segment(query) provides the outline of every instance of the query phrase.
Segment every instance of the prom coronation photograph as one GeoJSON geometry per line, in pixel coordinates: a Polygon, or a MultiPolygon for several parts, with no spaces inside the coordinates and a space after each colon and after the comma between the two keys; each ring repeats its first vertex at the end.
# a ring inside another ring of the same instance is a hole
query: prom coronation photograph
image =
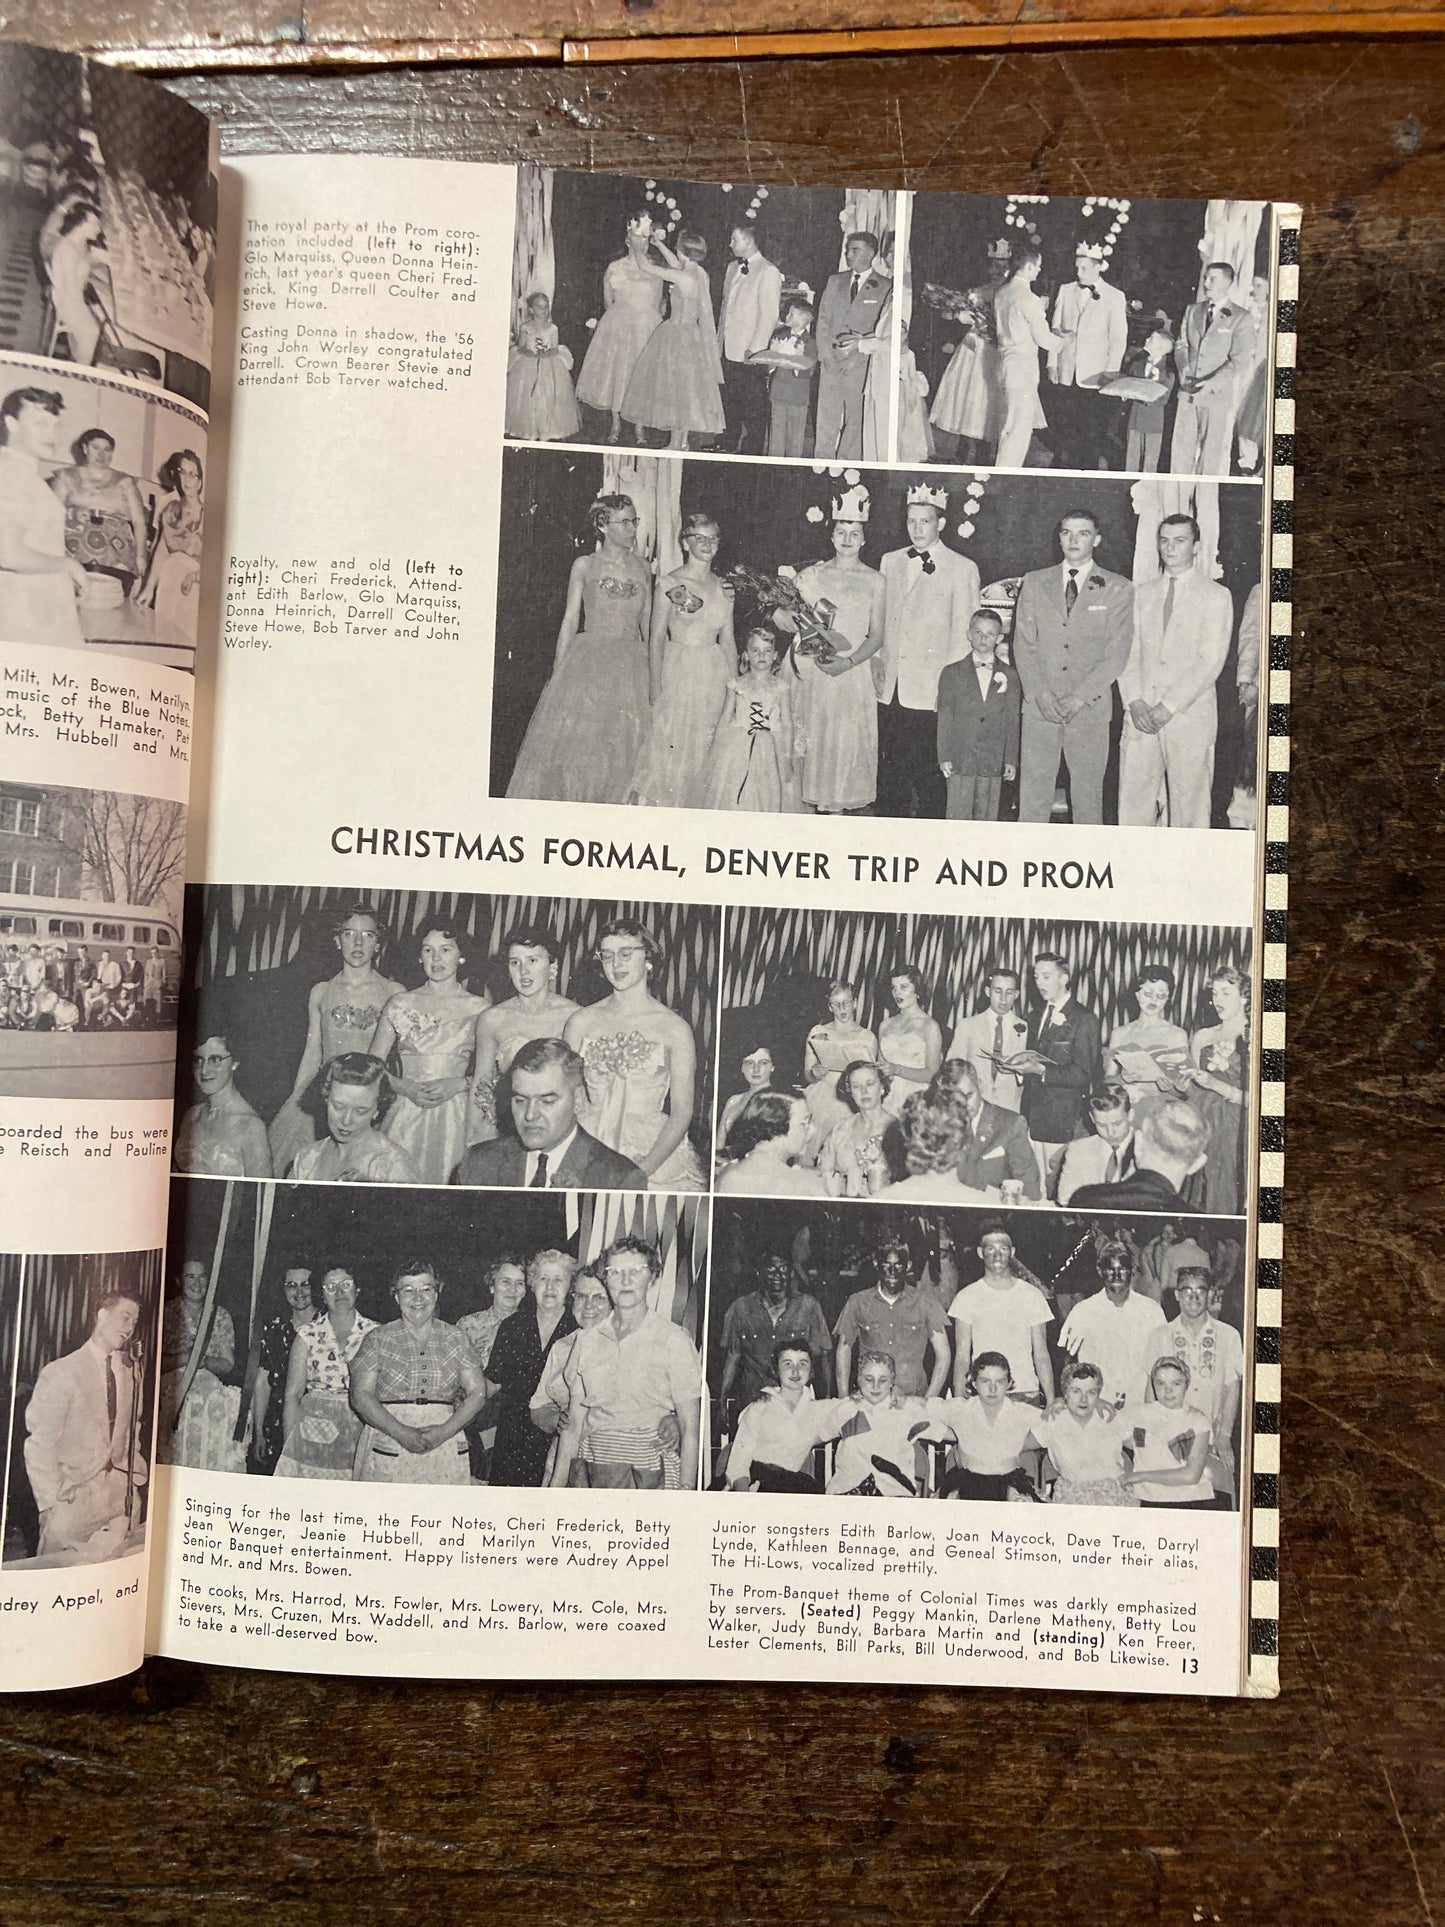
{"type": "Polygon", "coordinates": [[[899,450],[903,459],[1188,476],[1260,476],[1264,455],[1271,318],[1269,204],[1260,202],[1067,197],[1038,194],[972,196],[915,193],[906,203],[910,354],[927,398],[927,454],[899,450]]]}
{"type": "Polygon", "coordinates": [[[890,190],[713,183],[569,173],[526,163],[518,167],[506,434],[520,440],[723,450],[754,455],[883,460],[891,455],[893,252],[898,196],[890,190]]]}
{"type": "Polygon", "coordinates": [[[1263,633],[1261,491],[1250,482],[859,468],[850,465],[739,462],[717,457],[514,447],[504,451],[492,706],[491,791],[500,796],[661,807],[1201,829],[1251,829],[1255,822],[1263,633]]]}
{"type": "Polygon", "coordinates": [[[720,911],[686,905],[396,891],[240,886],[193,886],[186,891],[186,957],[191,961],[177,1068],[176,1170],[203,1176],[339,1183],[693,1192],[705,1189],[710,1145],[720,911]]]}

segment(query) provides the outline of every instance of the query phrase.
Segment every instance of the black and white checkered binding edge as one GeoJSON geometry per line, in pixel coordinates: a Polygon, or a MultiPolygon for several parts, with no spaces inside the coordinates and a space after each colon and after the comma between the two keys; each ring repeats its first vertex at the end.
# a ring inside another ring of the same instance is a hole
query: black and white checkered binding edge
{"type": "Polygon", "coordinates": [[[1264,888],[1256,1283],[1247,1693],[1271,1698],[1279,1692],[1279,1474],[1282,1218],[1288,799],[1290,736],[1290,655],[1292,608],[1296,322],[1301,211],[1278,207],[1278,296],[1271,454],[1272,477],[1266,786],[1264,822],[1264,888]]]}

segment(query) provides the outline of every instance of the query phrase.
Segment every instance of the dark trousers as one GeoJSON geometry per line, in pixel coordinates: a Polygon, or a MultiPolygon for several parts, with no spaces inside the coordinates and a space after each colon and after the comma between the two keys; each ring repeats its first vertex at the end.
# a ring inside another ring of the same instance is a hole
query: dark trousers
{"type": "Polygon", "coordinates": [[[724,361],[724,381],[722,400],[725,417],[724,446],[729,451],[761,455],[766,452],[770,411],[768,397],[768,369],[761,364],[751,364],[728,359],[724,361]]]}
{"type": "Polygon", "coordinates": [[[1053,430],[1056,447],[1056,467],[1093,470],[1107,462],[1106,436],[1113,417],[1109,411],[1119,408],[1095,389],[1052,385],[1045,389],[1045,407],[1053,430]]]}
{"type": "Polygon", "coordinates": [[[937,711],[910,708],[900,704],[896,696],[879,710],[879,759],[876,815],[943,819],[946,812],[946,787],[937,761],[937,711]]]}

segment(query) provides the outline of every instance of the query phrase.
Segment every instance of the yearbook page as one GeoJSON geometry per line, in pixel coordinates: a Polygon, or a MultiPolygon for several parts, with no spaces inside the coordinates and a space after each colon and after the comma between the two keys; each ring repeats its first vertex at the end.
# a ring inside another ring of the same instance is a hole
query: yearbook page
{"type": "Polygon", "coordinates": [[[204,531],[217,189],[208,123],[164,90],[76,57],[13,44],[0,47],[0,1011],[0,1390],[6,1462],[0,1504],[0,1689],[70,1686],[129,1671],[142,1658],[173,1092],[201,553],[204,531]]]}
{"type": "Polygon", "coordinates": [[[226,169],[217,419],[229,453],[188,879],[149,1639],[155,1651],[230,1664],[423,1676],[867,1679],[1230,1695],[1273,1692],[1283,828],[1295,211],[1259,202],[980,197],[574,175],[548,169],[286,156],[226,169]]]}

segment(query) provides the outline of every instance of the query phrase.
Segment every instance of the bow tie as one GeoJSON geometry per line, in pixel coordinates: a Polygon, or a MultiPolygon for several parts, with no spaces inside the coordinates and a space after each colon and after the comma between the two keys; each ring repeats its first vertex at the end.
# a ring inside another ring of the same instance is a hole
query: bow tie
{"type": "Polygon", "coordinates": [[[749,275],[749,264],[746,260],[738,263],[740,275],[745,276],[749,275]]]}
{"type": "Polygon", "coordinates": [[[909,558],[921,560],[923,574],[934,574],[936,566],[932,557],[927,551],[911,546],[907,551],[909,558]]]}
{"type": "Polygon", "coordinates": [[[1090,298],[1096,302],[1101,299],[1100,291],[1096,285],[1091,284],[1086,286],[1084,291],[1088,294],[1090,298]]]}

